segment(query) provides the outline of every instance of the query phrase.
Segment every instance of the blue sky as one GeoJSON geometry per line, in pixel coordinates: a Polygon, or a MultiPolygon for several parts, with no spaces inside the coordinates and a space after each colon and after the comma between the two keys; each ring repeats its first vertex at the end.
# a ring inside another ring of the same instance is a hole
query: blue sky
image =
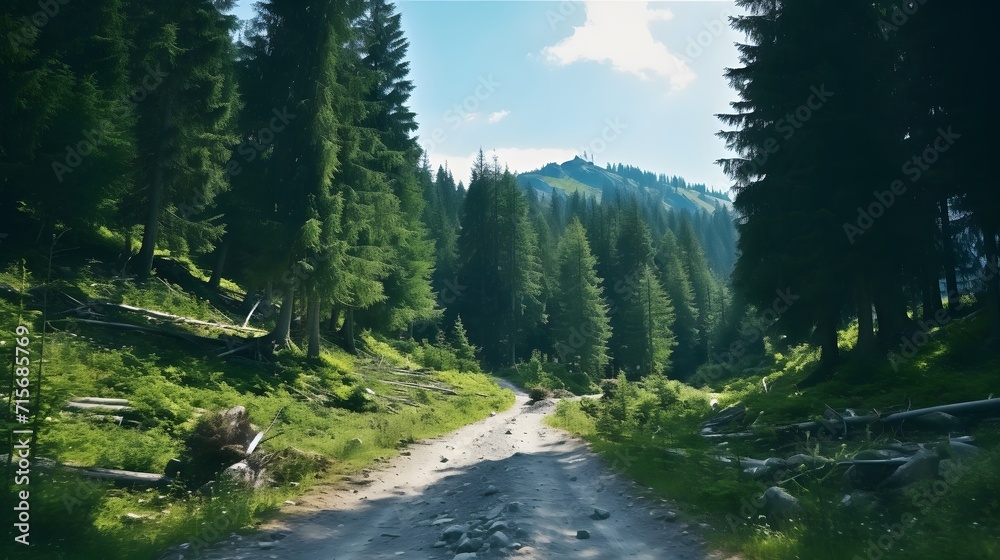
{"type": "MultiPolygon", "coordinates": [[[[494,153],[514,171],[528,171],[552,161],[564,161],[586,150],[598,165],[621,162],[726,189],[731,183],[713,161],[729,155],[715,133],[723,127],[714,114],[729,111],[728,103],[736,97],[722,76],[723,68],[737,65],[737,52],[733,44],[743,38],[729,27],[725,16],[738,13],[733,2],[703,1],[636,2],[611,0],[550,2],[534,1],[461,1],[405,0],[397,3],[410,46],[409,56],[415,89],[410,105],[418,116],[420,141],[435,166],[447,162],[457,178],[467,180],[469,164],[478,148],[494,153]]],[[[243,0],[236,14],[248,18],[251,3],[243,0]]]]}

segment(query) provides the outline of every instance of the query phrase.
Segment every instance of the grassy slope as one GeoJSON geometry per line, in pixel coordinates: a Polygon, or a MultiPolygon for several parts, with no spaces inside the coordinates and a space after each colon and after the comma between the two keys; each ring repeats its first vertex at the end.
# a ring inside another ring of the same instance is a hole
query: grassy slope
{"type": "MultiPolygon", "coordinates": [[[[708,412],[707,401],[714,396],[723,406],[742,400],[751,419],[760,415],[762,424],[774,425],[820,417],[825,405],[863,411],[920,407],[994,397],[1000,362],[995,352],[982,347],[985,321],[974,318],[959,321],[932,332],[933,336],[914,358],[898,365],[898,373],[889,365],[846,364],[832,381],[800,392],[795,386],[817,365],[818,351],[805,346],[774,354],[773,362],[747,376],[729,381],[716,392],[679,386],[664,414],[648,413],[665,391],[655,386],[642,389],[631,385],[632,396],[603,403],[562,403],[548,422],[593,441],[595,450],[605,455],[612,466],[666,496],[682,501],[695,516],[714,525],[713,541],[722,548],[740,552],[746,559],[777,560],[798,558],[843,559],[870,558],[939,558],[945,546],[953,559],[1000,557],[1000,456],[998,450],[988,452],[985,460],[964,464],[953,478],[917,484],[905,491],[883,496],[889,507],[874,507],[864,515],[836,506],[844,495],[837,471],[804,472],[782,484],[801,499],[806,513],[805,521],[780,527],[769,526],[753,503],[766,486],[742,476],[737,469],[712,459],[707,441],[697,435],[700,421],[708,412]],[[911,524],[898,524],[909,514],[915,519],[911,524]],[[766,377],[769,390],[765,393],[761,379],[766,377]],[[680,447],[686,456],[670,451],[680,447]]],[[[797,442],[798,451],[833,456],[889,440],[895,434],[873,435],[868,442],[797,442]]],[[[981,446],[990,449],[999,444],[996,425],[983,425],[973,433],[981,446]]],[[[773,450],[733,445],[733,452],[766,459],[773,450]]],[[[847,350],[854,333],[842,332],[842,348],[847,350]]]]}
{"type": "MultiPolygon", "coordinates": [[[[511,406],[514,396],[481,374],[438,372],[435,378],[458,388],[458,397],[421,390],[406,391],[405,397],[419,406],[411,407],[364,395],[364,387],[383,395],[394,395],[393,387],[379,382],[383,375],[360,359],[330,348],[318,362],[311,362],[296,351],[285,352],[273,370],[224,361],[205,353],[211,350],[167,337],[71,323],[64,314],[50,318],[51,329],[45,341],[44,392],[37,456],[78,465],[161,472],[169,459],[181,453],[183,439],[202,413],[242,404],[257,427],[267,426],[278,411],[283,410],[271,440],[263,444],[265,451],[280,452],[289,448],[322,455],[332,460],[325,472],[315,472],[316,465],[300,461],[275,469],[281,485],[256,492],[225,488],[206,496],[184,490],[139,493],[86,482],[63,473],[34,475],[31,482],[31,539],[34,544],[28,551],[15,549],[11,553],[28,558],[150,558],[167,546],[184,542],[211,541],[247,526],[276,511],[279,504],[317,483],[333,482],[395,455],[406,442],[441,434],[511,406]],[[61,410],[66,398],[86,396],[129,398],[144,426],[140,428],[91,421],[61,410]],[[359,398],[366,412],[355,412],[334,406],[338,401],[359,408],[359,398]],[[299,393],[324,395],[328,402],[308,401],[299,393]],[[140,522],[127,519],[126,512],[149,516],[140,522]]],[[[153,281],[144,286],[104,280],[81,265],[73,276],[54,281],[50,297],[58,304],[58,292],[116,301],[210,321],[235,319],[175,287],[153,281]]],[[[37,356],[40,339],[40,312],[20,310],[21,299],[36,303],[41,290],[22,290],[22,270],[8,261],[0,278],[0,345],[5,355],[13,345],[14,327],[20,322],[32,326],[32,352],[37,356]]],[[[368,340],[386,362],[406,362],[388,346],[368,340]]],[[[37,286],[39,282],[28,273],[24,286],[37,286]]],[[[200,328],[198,334],[221,334],[200,328]]]]}

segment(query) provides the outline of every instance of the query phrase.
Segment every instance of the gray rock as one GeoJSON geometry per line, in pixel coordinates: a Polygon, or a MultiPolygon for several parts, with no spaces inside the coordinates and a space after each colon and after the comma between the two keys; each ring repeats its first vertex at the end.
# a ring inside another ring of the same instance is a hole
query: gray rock
{"type": "Polygon", "coordinates": [[[882,486],[886,488],[899,488],[920,480],[933,478],[938,474],[938,470],[940,459],[936,452],[925,449],[921,449],[904,464],[897,469],[885,480],[882,486]]]}
{"type": "Polygon", "coordinates": [[[457,545],[456,551],[460,553],[467,552],[476,552],[482,547],[483,541],[478,538],[471,538],[467,536],[463,536],[459,541],[457,545]]]}
{"type": "Polygon", "coordinates": [[[949,442],[951,457],[961,460],[974,457],[981,453],[981,449],[973,445],[953,440],[949,442]]]}
{"type": "Polygon", "coordinates": [[[522,504],[519,502],[514,501],[516,502],[511,502],[506,505],[504,509],[508,512],[517,512],[522,504]]]}
{"type": "Polygon", "coordinates": [[[485,496],[489,496],[494,495],[498,493],[498,490],[493,484],[489,485],[484,493],[485,496]]]}
{"type": "Polygon", "coordinates": [[[507,522],[501,519],[493,522],[486,531],[491,532],[506,530],[508,526],[507,522]]]}
{"type": "Polygon", "coordinates": [[[497,531],[490,536],[489,543],[492,547],[497,548],[505,548],[510,546],[511,542],[510,538],[502,531],[497,531]]]}
{"type": "Polygon", "coordinates": [[[442,548],[446,547],[448,543],[444,540],[440,540],[438,541],[432,545],[432,548],[442,548]]]}
{"type": "Polygon", "coordinates": [[[590,535],[588,531],[584,530],[578,530],[576,536],[577,539],[589,539],[590,535]]]}
{"type": "Polygon", "coordinates": [[[609,511],[599,508],[595,508],[593,512],[590,516],[591,519],[598,520],[603,520],[608,519],[611,515],[609,511]]]}
{"type": "Polygon", "coordinates": [[[468,560],[477,558],[477,554],[474,552],[470,553],[460,553],[454,556],[453,560],[468,560]]]}
{"type": "Polygon", "coordinates": [[[441,532],[441,539],[450,543],[459,540],[464,533],[469,530],[467,525],[460,525],[456,524],[448,527],[441,532]]]}
{"type": "Polygon", "coordinates": [[[793,496],[783,489],[775,486],[767,489],[761,497],[764,505],[764,511],[770,515],[779,518],[790,518],[796,516],[799,510],[799,506],[798,499],[793,496]]]}
{"type": "Polygon", "coordinates": [[[848,487],[865,490],[874,490],[896,470],[901,465],[893,463],[874,463],[872,464],[853,464],[845,473],[843,478],[848,487]]]}

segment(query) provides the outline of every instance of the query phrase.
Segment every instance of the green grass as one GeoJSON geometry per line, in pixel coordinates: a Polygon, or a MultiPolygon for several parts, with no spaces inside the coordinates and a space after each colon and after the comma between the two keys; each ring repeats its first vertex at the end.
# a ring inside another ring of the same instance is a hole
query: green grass
{"type": "MultiPolygon", "coordinates": [[[[864,514],[837,505],[845,494],[838,471],[824,470],[787,473],[782,485],[801,501],[805,518],[773,527],[753,503],[767,486],[744,475],[731,464],[716,460],[713,456],[785,457],[795,452],[817,452],[835,458],[890,439],[894,434],[873,434],[859,440],[818,442],[799,440],[794,451],[783,448],[762,429],[760,442],[730,442],[727,452],[715,449],[698,434],[700,421],[707,415],[707,399],[718,398],[722,407],[740,401],[747,407],[747,419],[759,418],[760,426],[779,425],[821,417],[826,404],[836,409],[853,408],[859,413],[921,407],[994,397],[1000,360],[995,352],[982,346],[987,326],[980,316],[957,321],[937,331],[911,360],[897,364],[898,372],[887,362],[848,358],[830,381],[807,389],[796,388],[818,365],[818,350],[804,345],[773,353],[770,361],[743,374],[699,389],[647,379],[642,384],[619,382],[619,389],[611,398],[561,402],[547,423],[583,437],[615,468],[666,497],[680,501],[687,513],[716,527],[708,536],[714,546],[748,560],[839,559],[869,558],[868,549],[874,546],[872,558],[938,559],[946,548],[951,559],[1000,558],[1000,456],[1000,450],[989,451],[983,459],[966,461],[955,478],[917,484],[900,492],[884,494],[879,506],[864,514]],[[879,549],[879,539],[888,546],[879,549]]],[[[996,425],[986,423],[972,433],[987,450],[999,442],[996,425]]],[[[841,349],[848,352],[857,333],[854,326],[841,334],[841,349]]]]}
{"type": "Polygon", "coordinates": [[[591,377],[584,373],[569,371],[564,365],[542,360],[536,355],[527,362],[522,362],[515,367],[505,368],[498,371],[497,375],[527,390],[534,388],[541,388],[551,392],[565,391],[577,395],[587,395],[599,392],[599,388],[591,377]]]}
{"type": "Polygon", "coordinates": [[[582,195],[596,197],[599,201],[602,193],[601,190],[583,183],[574,179],[568,177],[558,178],[544,176],[538,176],[552,187],[559,189],[569,194],[578,192],[582,195]]]}
{"type": "MultiPolygon", "coordinates": [[[[169,459],[183,455],[185,439],[206,412],[244,405],[252,422],[262,430],[277,414],[278,420],[262,449],[288,458],[273,469],[278,485],[256,491],[224,486],[207,495],[181,487],[157,491],[132,491],[84,481],[63,468],[31,477],[31,549],[10,551],[18,558],[154,558],[165,548],[182,542],[207,543],[249,527],[278,511],[278,505],[318,484],[333,483],[398,454],[408,442],[443,434],[513,405],[514,396],[480,373],[434,372],[434,380],[455,387],[457,397],[415,388],[401,396],[418,406],[414,407],[368,394],[368,388],[380,395],[397,395],[370,361],[329,346],[317,361],[296,350],[280,351],[275,367],[259,367],[217,359],[210,348],[163,336],[76,323],[60,310],[75,305],[60,292],[80,301],[109,300],[209,321],[235,321],[202,299],[154,279],[144,284],[107,278],[96,268],[79,262],[72,274],[54,278],[50,291],[50,326],[45,341],[42,409],[31,413],[40,419],[36,456],[67,464],[161,473],[169,459]],[[62,410],[67,399],[86,396],[128,398],[135,410],[124,414],[126,422],[97,421],[62,410]],[[327,458],[323,461],[302,460],[315,454],[327,458]],[[144,516],[140,521],[128,518],[127,512],[144,516]]],[[[40,312],[19,310],[22,297],[33,307],[39,304],[38,274],[23,273],[19,265],[7,263],[0,272],[0,353],[12,353],[15,326],[20,322],[32,326],[31,351],[36,358],[40,348],[40,312]]],[[[361,343],[387,363],[402,366],[414,362],[390,345],[365,332],[361,343]]],[[[200,335],[221,334],[215,329],[174,326],[200,335]]],[[[123,321],[141,323],[139,315],[115,315],[123,321]]],[[[0,398],[7,399],[6,380],[0,389],[0,398]]]]}

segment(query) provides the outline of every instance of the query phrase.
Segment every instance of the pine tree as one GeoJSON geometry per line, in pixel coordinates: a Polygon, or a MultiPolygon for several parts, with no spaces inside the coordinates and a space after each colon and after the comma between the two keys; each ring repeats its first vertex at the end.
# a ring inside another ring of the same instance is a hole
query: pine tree
{"type": "Polygon", "coordinates": [[[365,117],[362,122],[365,128],[376,131],[383,150],[376,161],[375,170],[384,173],[399,203],[402,219],[390,239],[389,271],[384,283],[385,299],[364,312],[363,323],[382,330],[405,330],[417,322],[433,320],[441,314],[436,310],[430,280],[434,264],[434,248],[427,229],[421,219],[424,211],[422,186],[418,178],[417,161],[419,150],[411,133],[416,130],[415,114],[406,107],[414,84],[408,79],[409,63],[405,60],[408,44],[401,29],[401,21],[392,4],[381,0],[372,0],[358,25],[359,65],[370,76],[365,97],[365,117]]]}
{"type": "Polygon", "coordinates": [[[611,332],[607,305],[603,300],[600,279],[595,275],[596,260],[591,253],[584,229],[578,218],[574,218],[567,227],[559,244],[558,275],[551,316],[555,352],[564,363],[595,378],[601,378],[609,360],[607,345],[611,332]]]}
{"type": "Polygon", "coordinates": [[[472,178],[463,208],[459,242],[459,284],[458,310],[466,320],[471,339],[482,347],[484,359],[491,364],[513,364],[517,357],[525,355],[525,347],[518,353],[518,346],[535,327],[546,320],[540,296],[541,265],[537,255],[537,240],[530,223],[526,204],[511,173],[499,169],[499,164],[488,165],[481,150],[472,170],[472,178]]]}
{"type": "MultiPolygon", "coordinates": [[[[333,176],[343,164],[342,104],[350,100],[338,78],[339,65],[349,33],[348,23],[353,16],[346,5],[330,0],[316,0],[304,6],[289,0],[271,0],[258,4],[258,12],[246,47],[247,73],[253,84],[258,118],[265,119],[263,107],[276,108],[292,120],[270,144],[260,171],[268,181],[258,185],[263,211],[258,218],[270,235],[264,255],[275,258],[264,262],[281,307],[271,337],[279,347],[290,345],[290,326],[295,294],[301,290],[309,303],[308,326],[310,342],[318,342],[319,319],[325,302],[354,303],[353,295],[364,288],[375,292],[371,284],[360,286],[355,283],[360,266],[348,254],[350,238],[342,231],[345,209],[353,194],[335,186],[333,176]]],[[[318,344],[310,344],[310,354],[318,355],[318,344]]]]}
{"type": "Polygon", "coordinates": [[[456,320],[452,330],[452,338],[451,345],[455,352],[458,361],[459,373],[463,372],[467,370],[473,372],[479,372],[479,367],[476,355],[476,348],[469,341],[460,316],[456,320]]]}
{"type": "Polygon", "coordinates": [[[675,335],[677,344],[673,354],[673,376],[683,380],[694,373],[695,369],[704,362],[699,355],[698,322],[698,310],[694,303],[695,296],[683,261],[684,255],[673,233],[668,230],[661,239],[657,252],[657,263],[661,280],[674,309],[674,320],[670,326],[671,332],[675,335]]]}
{"type": "Polygon", "coordinates": [[[145,86],[155,80],[163,80],[155,88],[146,86],[146,98],[136,105],[139,154],[139,183],[147,189],[142,199],[146,208],[142,244],[136,266],[140,276],[147,276],[152,268],[154,252],[160,244],[185,252],[193,242],[196,250],[206,251],[222,236],[222,227],[209,221],[191,221],[175,212],[178,205],[190,204],[200,209],[209,205],[217,194],[227,187],[224,171],[235,138],[232,133],[237,102],[230,32],[235,28],[235,17],[222,14],[211,0],[183,0],[175,3],[135,6],[135,40],[138,46],[133,79],[145,86]]]}
{"type": "Polygon", "coordinates": [[[0,79],[5,85],[0,93],[0,205],[7,219],[20,210],[37,219],[43,229],[62,224],[83,233],[105,226],[113,231],[121,229],[117,205],[132,185],[132,165],[135,149],[128,69],[128,38],[121,0],[103,0],[94,2],[56,6],[59,17],[50,18],[43,27],[36,27],[31,18],[39,9],[38,4],[15,2],[0,11],[0,79]]]}
{"type": "Polygon", "coordinates": [[[676,343],[675,338],[669,327],[674,319],[673,309],[653,268],[647,264],[643,264],[635,282],[629,285],[626,302],[622,310],[623,320],[624,342],[619,362],[628,379],[637,379],[647,375],[661,374],[671,368],[670,360],[673,347],[676,343]]]}

